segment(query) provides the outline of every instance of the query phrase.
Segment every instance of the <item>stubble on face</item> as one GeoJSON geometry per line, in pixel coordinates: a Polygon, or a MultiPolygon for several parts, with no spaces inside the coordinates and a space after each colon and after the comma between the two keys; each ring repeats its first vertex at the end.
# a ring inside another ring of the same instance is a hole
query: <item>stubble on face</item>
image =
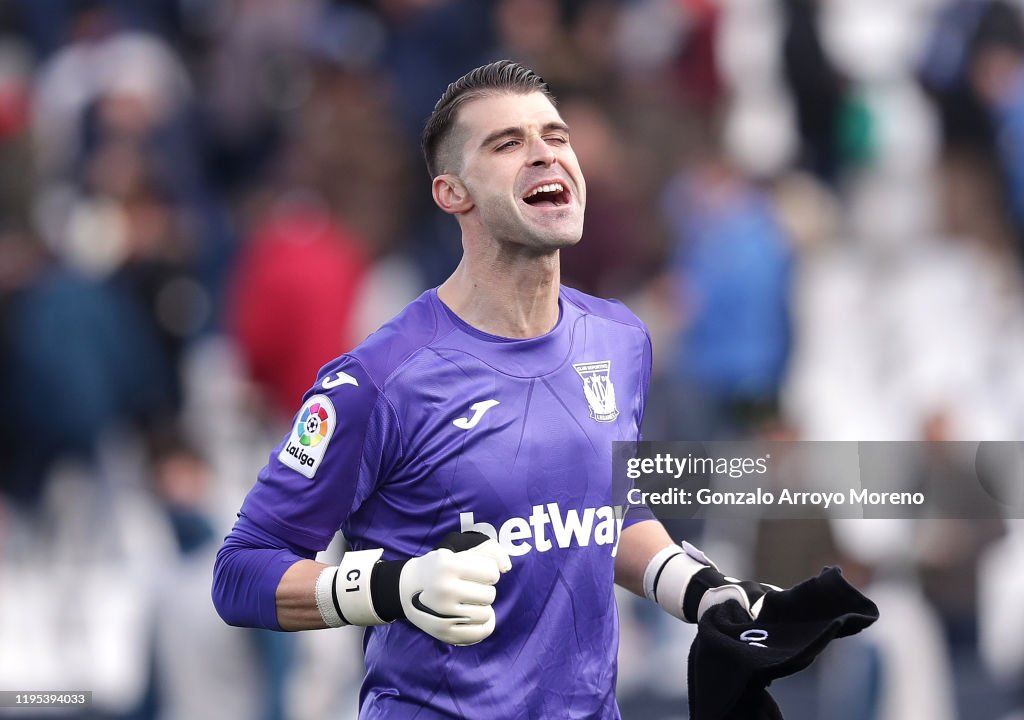
{"type": "Polygon", "coordinates": [[[581,238],[586,196],[585,183],[562,120],[548,98],[539,92],[526,94],[501,93],[473,99],[460,109],[451,137],[453,153],[448,162],[460,169],[455,173],[471,195],[473,206],[462,219],[463,229],[492,239],[509,250],[544,255],[575,244],[581,238]],[[522,197],[535,185],[548,182],[561,184],[565,189],[565,202],[530,205],[522,197]],[[510,132],[495,137],[503,129],[510,132]]]}

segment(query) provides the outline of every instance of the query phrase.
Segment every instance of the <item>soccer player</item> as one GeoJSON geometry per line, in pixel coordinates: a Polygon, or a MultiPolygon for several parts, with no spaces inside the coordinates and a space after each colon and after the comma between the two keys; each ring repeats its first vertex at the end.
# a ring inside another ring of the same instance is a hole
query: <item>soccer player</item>
{"type": "Polygon", "coordinates": [[[559,285],[559,250],[580,241],[587,190],[569,135],[543,79],[525,67],[504,60],[474,70],[448,87],[425,127],[423,142],[434,202],[460,224],[465,254],[454,273],[350,352],[323,367],[297,414],[290,434],[273,451],[217,558],[213,593],[220,614],[231,624],[290,630],[363,625],[366,673],[360,696],[360,718],[618,718],[615,689],[618,630],[613,583],[655,600],[674,616],[693,622],[713,603],[734,598],[755,614],[762,587],[725,579],[695,547],[676,545],[645,507],[627,507],[624,488],[612,489],[612,441],[638,439],[651,367],[651,343],[644,324],[618,302],[598,299],[559,285]],[[350,547],[336,568],[312,560],[340,528],[350,547]]]}

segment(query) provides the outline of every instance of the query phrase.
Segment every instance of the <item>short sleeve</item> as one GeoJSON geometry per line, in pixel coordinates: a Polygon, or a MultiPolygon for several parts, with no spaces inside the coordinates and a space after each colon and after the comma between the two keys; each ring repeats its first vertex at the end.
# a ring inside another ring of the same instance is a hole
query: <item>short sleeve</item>
{"type": "MultiPolygon", "coordinates": [[[[644,344],[639,386],[638,391],[640,395],[637,440],[642,441],[642,435],[639,429],[642,425],[645,413],[653,362],[652,344],[648,330],[644,325],[644,344]]],[[[652,510],[644,503],[627,503],[623,528],[629,527],[639,522],[657,519],[652,510]]]]}
{"type": "Polygon", "coordinates": [[[640,395],[639,402],[639,416],[637,424],[638,430],[638,440],[642,439],[639,430],[642,426],[645,415],[653,364],[653,356],[652,343],[649,332],[643,325],[644,342],[639,386],[638,390],[640,395]]]}
{"type": "Polygon", "coordinates": [[[274,449],[242,506],[241,514],[275,535],[297,546],[316,551],[324,549],[347,518],[376,488],[398,460],[401,449],[399,426],[393,408],[361,364],[348,355],[323,368],[316,383],[305,395],[287,436],[274,449]]]}

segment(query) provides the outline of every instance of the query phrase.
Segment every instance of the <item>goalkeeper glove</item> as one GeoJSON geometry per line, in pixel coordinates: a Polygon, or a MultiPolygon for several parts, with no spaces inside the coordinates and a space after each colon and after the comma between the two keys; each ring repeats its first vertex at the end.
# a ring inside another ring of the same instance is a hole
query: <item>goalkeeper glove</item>
{"type": "Polygon", "coordinates": [[[714,563],[702,551],[684,541],[680,546],[669,546],[658,552],[649,562],[644,575],[644,590],[646,597],[658,604],[671,614],[687,622],[696,623],[709,607],[735,599],[753,619],[757,618],[764,597],[768,592],[782,590],[776,586],[737,579],[722,575],[714,563]]]}
{"type": "Polygon", "coordinates": [[[496,595],[495,585],[502,574],[511,568],[511,561],[506,551],[494,540],[479,532],[449,533],[438,548],[422,556],[404,560],[380,561],[381,549],[346,552],[339,567],[325,569],[318,578],[316,590],[317,604],[324,622],[332,628],[347,624],[364,626],[386,624],[403,617],[434,638],[453,645],[472,645],[491,635],[495,627],[495,614],[492,606],[496,595]]]}

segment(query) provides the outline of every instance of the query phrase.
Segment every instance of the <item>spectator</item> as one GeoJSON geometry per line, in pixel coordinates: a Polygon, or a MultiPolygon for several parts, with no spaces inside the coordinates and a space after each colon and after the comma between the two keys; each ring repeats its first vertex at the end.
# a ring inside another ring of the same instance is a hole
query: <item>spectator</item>
{"type": "Polygon", "coordinates": [[[256,227],[238,263],[230,302],[230,324],[253,382],[266,393],[271,416],[288,418],[320,366],[359,341],[351,333],[352,312],[368,260],[359,240],[331,216],[322,202],[313,197],[299,195],[280,199],[256,227]]]}
{"type": "Polygon", "coordinates": [[[675,239],[674,271],[678,289],[679,314],[686,319],[675,349],[674,373],[706,399],[709,431],[742,432],[753,421],[775,413],[789,353],[790,335],[790,296],[793,262],[789,241],[777,220],[770,198],[720,160],[708,159],[693,170],[681,172],[664,191],[663,205],[675,239]]]}

